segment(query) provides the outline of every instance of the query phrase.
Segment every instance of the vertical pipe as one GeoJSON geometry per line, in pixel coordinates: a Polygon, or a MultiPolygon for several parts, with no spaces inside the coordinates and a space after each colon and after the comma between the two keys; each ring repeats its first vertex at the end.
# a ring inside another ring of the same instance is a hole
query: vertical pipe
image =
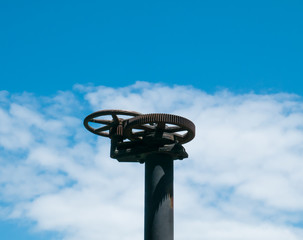
{"type": "Polygon", "coordinates": [[[173,160],[171,156],[167,154],[162,154],[158,153],[156,154],[152,154],[147,157],[145,161],[145,207],[144,240],[173,240],[174,236],[174,222],[173,199],[173,160]]]}

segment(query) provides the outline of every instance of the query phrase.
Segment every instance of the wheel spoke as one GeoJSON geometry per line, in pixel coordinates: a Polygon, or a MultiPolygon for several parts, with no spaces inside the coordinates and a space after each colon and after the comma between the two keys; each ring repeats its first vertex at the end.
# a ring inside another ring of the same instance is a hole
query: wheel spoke
{"type": "Polygon", "coordinates": [[[119,124],[119,119],[117,115],[115,114],[111,114],[113,119],[113,122],[117,124],[118,122],[119,124]]]}
{"type": "Polygon", "coordinates": [[[91,119],[90,122],[104,124],[108,125],[112,123],[113,121],[112,120],[98,119],[91,119]]]}
{"type": "Polygon", "coordinates": [[[109,133],[105,132],[101,132],[97,134],[104,137],[109,137],[109,133]]]}
{"type": "Polygon", "coordinates": [[[135,132],[132,134],[136,137],[144,136],[148,133],[145,131],[137,131],[139,132],[135,132]]]}
{"type": "Polygon", "coordinates": [[[108,125],[101,127],[94,130],[97,132],[105,131],[110,129],[110,126],[108,125]]]}
{"type": "Polygon", "coordinates": [[[143,125],[137,125],[139,126],[136,126],[132,129],[137,129],[142,130],[149,131],[149,132],[154,130],[154,127],[153,126],[143,125]]]}
{"type": "Polygon", "coordinates": [[[177,139],[178,141],[182,141],[184,139],[184,135],[174,133],[174,135],[177,139]]]}
{"type": "Polygon", "coordinates": [[[187,131],[185,129],[179,126],[175,127],[169,127],[165,129],[165,132],[169,133],[173,133],[183,131],[187,131]]]}

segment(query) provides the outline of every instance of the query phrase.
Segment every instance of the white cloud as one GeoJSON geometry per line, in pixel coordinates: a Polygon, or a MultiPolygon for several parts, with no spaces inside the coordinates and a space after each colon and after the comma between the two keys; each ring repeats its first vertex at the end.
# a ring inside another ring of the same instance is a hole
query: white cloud
{"type": "Polygon", "coordinates": [[[188,160],[175,162],[175,239],[204,239],[208,240],[225,239],[235,239],[248,240],[253,239],[298,240],[303,238],[302,226],[303,198],[303,107],[301,97],[285,93],[261,95],[251,93],[245,94],[234,94],[227,91],[209,94],[188,86],[167,86],[142,82],[118,89],[101,86],[75,86],[73,92],[60,92],[52,97],[38,97],[30,94],[12,95],[6,92],[0,92],[0,152],[0,196],[9,207],[2,207],[1,213],[2,218],[27,219],[36,223],[36,228],[41,231],[56,231],[61,233],[64,239],[71,240],[88,239],[142,239],[143,235],[144,172],[143,165],[119,163],[109,158],[109,140],[94,136],[85,130],[82,124],[82,119],[94,110],[107,109],[121,109],[137,111],[144,113],[155,112],[175,113],[190,119],[196,124],[196,138],[185,146],[190,156],[188,160]]]}

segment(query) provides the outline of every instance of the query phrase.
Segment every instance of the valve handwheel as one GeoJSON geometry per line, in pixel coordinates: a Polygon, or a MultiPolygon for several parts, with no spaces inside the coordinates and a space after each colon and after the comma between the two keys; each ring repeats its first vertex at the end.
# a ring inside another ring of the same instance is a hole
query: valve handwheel
{"type": "MultiPolygon", "coordinates": [[[[93,113],[87,116],[84,120],[84,125],[86,129],[95,134],[105,137],[111,137],[110,133],[110,129],[117,128],[120,124],[122,128],[122,125],[125,120],[124,118],[119,118],[120,115],[129,117],[133,117],[141,115],[140,113],[132,111],[118,110],[102,110],[93,113]],[[111,120],[105,119],[105,118],[109,116],[113,117],[112,118],[111,120]],[[98,126],[96,127],[91,125],[93,125],[94,124],[98,126]]],[[[122,134],[123,136],[123,133],[119,133],[122,134]]],[[[120,130],[123,131],[123,129],[120,130]]]]}
{"type": "Polygon", "coordinates": [[[153,133],[157,132],[162,133],[168,133],[173,135],[179,143],[183,144],[189,142],[194,138],[195,134],[195,125],[189,120],[185,118],[176,115],[168,114],[162,114],[157,113],[153,114],[147,114],[139,115],[135,117],[131,118],[126,121],[124,132],[125,137],[131,140],[137,140],[142,139],[146,136],[153,133]]]}

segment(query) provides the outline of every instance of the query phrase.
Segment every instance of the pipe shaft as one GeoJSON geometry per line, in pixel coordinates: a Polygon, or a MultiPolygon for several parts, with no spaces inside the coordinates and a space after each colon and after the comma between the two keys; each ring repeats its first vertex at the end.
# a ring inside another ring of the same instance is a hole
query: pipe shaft
{"type": "Polygon", "coordinates": [[[148,156],[145,162],[145,206],[144,239],[147,240],[174,240],[174,222],[173,199],[173,161],[172,157],[167,154],[159,154],[161,153],[148,156]]]}

